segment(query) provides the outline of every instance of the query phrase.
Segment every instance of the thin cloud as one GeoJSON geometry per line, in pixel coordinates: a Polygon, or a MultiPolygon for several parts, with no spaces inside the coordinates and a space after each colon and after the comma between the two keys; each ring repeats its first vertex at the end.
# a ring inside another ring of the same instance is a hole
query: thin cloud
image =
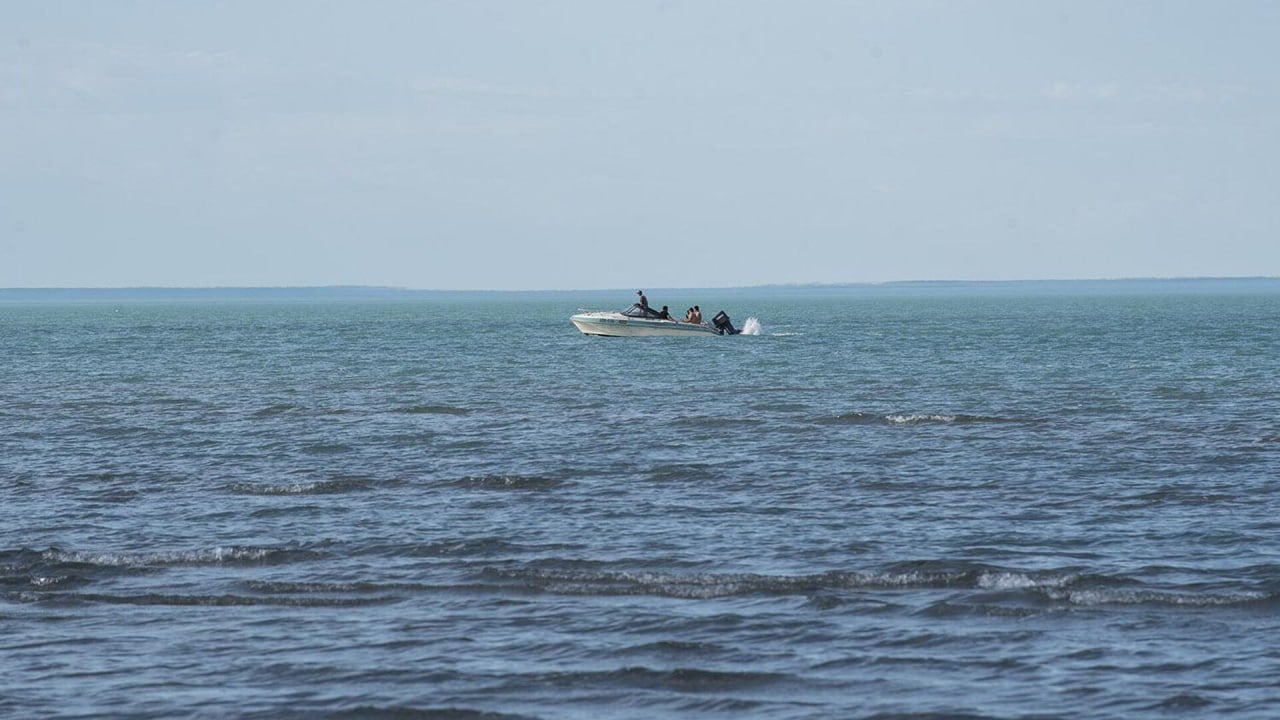
{"type": "Polygon", "coordinates": [[[1142,100],[1158,102],[1196,104],[1234,102],[1256,95],[1255,91],[1247,85],[1237,84],[1207,85],[1190,83],[1172,83],[1145,88],[1139,96],[1142,100]]]}
{"type": "Polygon", "coordinates": [[[1093,102],[1117,100],[1178,104],[1202,104],[1235,102],[1255,96],[1257,92],[1246,84],[1208,84],[1177,82],[1123,89],[1115,82],[1094,83],[1057,81],[1042,88],[1041,96],[1058,102],[1093,102]]]}
{"type": "Polygon", "coordinates": [[[1116,99],[1120,94],[1120,86],[1115,83],[1072,83],[1064,81],[1057,81],[1042,89],[1041,95],[1056,101],[1098,101],[1116,99]]]}
{"type": "Polygon", "coordinates": [[[506,85],[482,82],[463,78],[426,78],[410,82],[410,86],[413,91],[423,95],[485,96],[503,98],[526,99],[564,99],[568,97],[564,93],[558,92],[546,87],[506,85]]]}

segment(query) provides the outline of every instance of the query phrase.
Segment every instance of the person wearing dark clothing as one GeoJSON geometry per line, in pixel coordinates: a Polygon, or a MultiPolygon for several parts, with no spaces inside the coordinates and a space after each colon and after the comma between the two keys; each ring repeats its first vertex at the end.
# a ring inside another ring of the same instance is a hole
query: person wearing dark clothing
{"type": "Polygon", "coordinates": [[[668,306],[664,305],[661,311],[657,314],[658,319],[671,320],[673,319],[669,313],[668,306]]]}
{"type": "Polygon", "coordinates": [[[640,308],[644,317],[651,318],[658,318],[662,317],[659,312],[649,307],[647,298],[642,290],[637,290],[637,294],[639,297],[639,302],[635,304],[640,308]]]}

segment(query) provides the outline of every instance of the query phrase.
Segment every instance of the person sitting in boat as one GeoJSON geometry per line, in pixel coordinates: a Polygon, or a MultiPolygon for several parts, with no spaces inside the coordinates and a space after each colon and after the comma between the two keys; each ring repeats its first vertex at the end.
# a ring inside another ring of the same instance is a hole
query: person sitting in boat
{"type": "Polygon", "coordinates": [[[657,316],[658,319],[669,320],[673,320],[673,319],[668,310],[668,306],[664,305],[660,311],[657,316]]]}
{"type": "Polygon", "coordinates": [[[686,314],[684,320],[687,323],[694,323],[693,316],[694,311],[692,307],[687,309],[686,314]]]}
{"type": "Polygon", "coordinates": [[[649,307],[647,298],[642,290],[637,290],[637,294],[639,297],[639,304],[642,310],[648,313],[649,307]]]}
{"type": "Polygon", "coordinates": [[[701,324],[703,321],[702,315],[699,306],[695,305],[692,310],[692,313],[689,321],[694,324],[701,324]]]}

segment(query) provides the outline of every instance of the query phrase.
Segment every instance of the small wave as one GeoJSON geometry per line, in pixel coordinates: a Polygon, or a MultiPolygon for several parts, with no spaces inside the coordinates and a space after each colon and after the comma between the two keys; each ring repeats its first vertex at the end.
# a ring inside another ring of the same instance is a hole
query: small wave
{"type": "Polygon", "coordinates": [[[74,474],[68,477],[68,480],[76,482],[109,483],[133,483],[145,478],[141,474],[130,472],[121,472],[108,471],[104,472],[94,472],[74,474]]]}
{"type": "Polygon", "coordinates": [[[1211,594],[1183,593],[1167,591],[1113,588],[1089,588],[1057,591],[1049,590],[1047,595],[1054,600],[1080,606],[1133,605],[1154,605],[1193,608],[1206,608],[1228,606],[1247,606],[1274,602],[1278,599],[1276,594],[1257,591],[1244,592],[1233,594],[1211,594]]]}
{"type": "Polygon", "coordinates": [[[885,420],[891,424],[898,425],[943,424],[952,424],[963,425],[1013,422],[1012,420],[1000,417],[964,414],[943,414],[910,413],[906,414],[890,414],[885,416],[885,420]]]}
{"type": "Polygon", "coordinates": [[[740,416],[718,416],[704,415],[702,416],[691,416],[674,419],[670,424],[675,428],[688,428],[694,430],[714,430],[723,428],[729,429],[759,426],[763,422],[757,418],[740,416]]]}
{"type": "Polygon", "coordinates": [[[1191,694],[1183,693],[1168,698],[1158,703],[1151,705],[1146,709],[1153,710],[1196,710],[1207,707],[1213,703],[1209,700],[1196,694],[1191,694]]]}
{"type": "Polygon", "coordinates": [[[325,718],[331,720],[415,720],[536,720],[535,716],[518,715],[496,712],[454,707],[424,708],[409,706],[379,706],[363,705],[348,709],[322,713],[309,710],[304,712],[286,711],[282,713],[272,712],[268,717],[277,718],[325,718]]]}
{"type": "Polygon", "coordinates": [[[1210,399],[1210,393],[1202,389],[1176,387],[1168,386],[1159,386],[1153,389],[1153,393],[1159,398],[1177,400],[1202,401],[1210,399]]]}
{"type": "Polygon", "coordinates": [[[140,491],[132,489],[108,489],[93,495],[93,500],[104,503],[114,503],[121,504],[129,502],[143,496],[140,491]]]}
{"type": "Polygon", "coordinates": [[[341,443],[314,443],[302,447],[303,451],[309,454],[317,454],[321,455],[340,454],[352,451],[354,448],[349,445],[341,443]]]}
{"type": "Polygon", "coordinates": [[[307,482],[282,484],[236,483],[230,486],[230,492],[235,494],[272,496],[277,495],[314,495],[352,492],[368,490],[372,488],[372,484],[369,480],[349,479],[307,482]]]}
{"type": "Polygon", "coordinates": [[[29,578],[29,585],[33,589],[52,592],[88,585],[92,581],[83,577],[75,575],[58,575],[54,576],[33,576],[29,578]]]}
{"type": "Polygon", "coordinates": [[[422,404],[424,405],[415,405],[398,408],[394,411],[403,414],[424,414],[447,415],[460,416],[469,414],[471,411],[465,408],[441,405],[422,404]]]}
{"type": "Polygon", "coordinates": [[[329,512],[325,506],[316,503],[300,504],[290,503],[288,504],[278,504],[262,507],[252,512],[250,517],[259,518],[278,518],[294,516],[305,516],[329,512]]]}
{"type": "Polygon", "coordinates": [[[717,691],[755,687],[788,680],[790,676],[778,673],[743,671],[726,671],[696,668],[677,668],[670,670],[655,670],[643,667],[630,667],[611,672],[612,679],[648,686],[656,684],[661,687],[687,692],[717,691]]]}
{"type": "Polygon", "coordinates": [[[336,582],[297,582],[275,581],[249,581],[244,584],[246,588],[258,593],[274,595],[350,594],[382,593],[400,590],[423,590],[426,586],[404,583],[336,582]]]}
{"type": "Polygon", "coordinates": [[[490,490],[545,490],[554,489],[561,486],[565,483],[558,479],[535,476],[507,475],[485,475],[483,476],[468,476],[449,481],[445,484],[457,487],[490,490]]]}
{"type": "Polygon", "coordinates": [[[152,593],[131,595],[67,593],[56,596],[59,601],[75,601],[114,604],[136,605],[195,606],[258,606],[263,605],[297,607],[354,607],[388,603],[398,601],[397,597],[384,596],[367,598],[296,597],[289,596],[273,597],[263,597],[232,595],[181,595],[152,593]]]}
{"type": "MultiPolygon", "coordinates": [[[[1045,600],[1055,599],[1081,603],[1102,599],[1158,601],[1182,598],[1190,602],[1201,596],[1165,594],[1130,589],[1136,582],[1131,578],[1065,570],[1022,571],[962,563],[923,561],[896,564],[879,571],[836,571],[799,575],[772,575],[749,573],[693,573],[529,567],[508,568],[484,567],[480,573],[489,579],[514,583],[523,590],[568,595],[648,595],[686,599],[787,595],[819,596],[846,591],[890,591],[924,589],[950,589],[1005,593],[1031,593],[1045,600]]],[[[1264,593],[1248,593],[1228,598],[1232,601],[1258,601],[1273,597],[1264,593]]]]}
{"type": "Polygon", "coordinates": [[[560,551],[578,551],[582,549],[582,545],[570,543],[545,543],[525,544],[515,543],[503,538],[478,536],[420,544],[391,543],[366,545],[357,552],[362,555],[368,555],[399,558],[403,557],[500,556],[543,554],[560,551]]]}
{"type": "Polygon", "coordinates": [[[180,551],[149,553],[123,553],[47,550],[42,553],[42,559],[47,562],[110,567],[146,567],[180,565],[211,565],[236,563],[251,564],[269,564],[319,556],[312,551],[284,548],[241,546],[232,546],[189,551],[180,551]]]}
{"type": "Polygon", "coordinates": [[[910,424],[929,424],[936,423],[947,424],[956,422],[962,419],[960,416],[939,414],[914,414],[894,414],[886,415],[884,419],[888,422],[895,425],[910,424]]]}
{"type": "Polygon", "coordinates": [[[543,569],[509,569],[486,568],[481,573],[493,578],[515,581],[530,590],[567,595],[648,595],[686,599],[702,599],[743,596],[808,594],[832,590],[859,590],[975,586],[978,571],[941,572],[911,571],[877,573],[837,572],[798,576],[724,573],[682,574],[655,572],[547,570],[543,569]]]}
{"type": "Polygon", "coordinates": [[[1249,498],[1236,494],[1212,493],[1201,492],[1194,486],[1169,486],[1147,492],[1118,498],[1133,507],[1142,507],[1150,505],[1164,503],[1196,506],[1201,505],[1226,504],[1236,504],[1249,502],[1249,498]]]}
{"type": "Polygon", "coordinates": [[[271,405],[260,409],[252,414],[252,418],[266,418],[273,417],[296,411],[301,409],[298,405],[281,403],[271,405]]]}
{"type": "Polygon", "coordinates": [[[823,422],[830,424],[905,426],[928,425],[961,425],[1014,422],[1009,419],[1000,417],[966,414],[920,413],[888,413],[848,412],[826,418],[823,422]]]}
{"type": "Polygon", "coordinates": [[[543,675],[539,679],[554,685],[583,682],[610,685],[620,685],[638,688],[668,690],[687,693],[712,692],[753,688],[790,680],[793,676],[777,673],[742,671],[731,671],[697,668],[676,668],[669,670],[658,670],[640,666],[632,666],[607,671],[565,672],[543,675]]]}
{"type": "Polygon", "coordinates": [[[20,590],[51,592],[87,585],[91,582],[88,578],[72,574],[47,575],[43,574],[30,574],[34,567],[30,565],[24,568],[7,567],[0,567],[0,586],[20,590]]]}
{"type": "Polygon", "coordinates": [[[656,482],[679,481],[694,481],[703,482],[717,478],[718,474],[714,466],[705,464],[675,464],[659,466],[653,469],[649,475],[650,479],[656,482]]]}
{"type": "Polygon", "coordinates": [[[91,428],[89,432],[94,435],[102,438],[119,439],[135,437],[142,437],[150,435],[152,431],[147,428],[139,426],[117,425],[99,425],[91,428]]]}
{"type": "Polygon", "coordinates": [[[1025,573],[1004,571],[982,572],[977,579],[977,588],[1000,591],[1005,590],[1021,590],[1065,587],[1078,581],[1081,576],[1073,574],[1059,574],[1037,575],[1025,573]]]}
{"type": "Polygon", "coordinates": [[[787,412],[804,411],[809,407],[802,403],[790,402],[760,402],[752,405],[748,408],[754,411],[771,412],[787,412]]]}
{"type": "Polygon", "coordinates": [[[153,403],[157,405],[166,406],[182,407],[189,406],[203,406],[209,403],[201,398],[189,397],[165,396],[154,400],[153,403]]]}
{"type": "Polygon", "coordinates": [[[955,619],[978,617],[1011,618],[1030,618],[1041,614],[1043,610],[1035,607],[1009,606],[988,602],[970,603],[945,600],[932,603],[918,613],[921,617],[955,619]]]}
{"type": "Polygon", "coordinates": [[[723,646],[707,642],[668,640],[661,640],[620,649],[620,653],[625,655],[630,654],[642,655],[653,654],[675,655],[686,654],[697,656],[705,655],[723,651],[723,646]]]}
{"type": "Polygon", "coordinates": [[[884,422],[884,416],[876,414],[860,412],[850,412],[828,417],[823,420],[828,424],[851,424],[855,425],[866,424],[876,424],[884,422]]]}

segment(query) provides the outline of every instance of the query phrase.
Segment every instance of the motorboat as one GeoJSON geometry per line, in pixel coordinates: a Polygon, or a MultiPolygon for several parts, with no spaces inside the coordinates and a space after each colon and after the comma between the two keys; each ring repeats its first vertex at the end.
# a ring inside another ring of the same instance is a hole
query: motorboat
{"type": "Polygon", "coordinates": [[[638,303],[623,311],[596,311],[584,312],[573,315],[570,320],[582,333],[588,335],[622,337],[653,336],[735,335],[741,332],[734,327],[728,315],[721,311],[710,322],[692,323],[659,317],[657,312],[638,303]]]}

